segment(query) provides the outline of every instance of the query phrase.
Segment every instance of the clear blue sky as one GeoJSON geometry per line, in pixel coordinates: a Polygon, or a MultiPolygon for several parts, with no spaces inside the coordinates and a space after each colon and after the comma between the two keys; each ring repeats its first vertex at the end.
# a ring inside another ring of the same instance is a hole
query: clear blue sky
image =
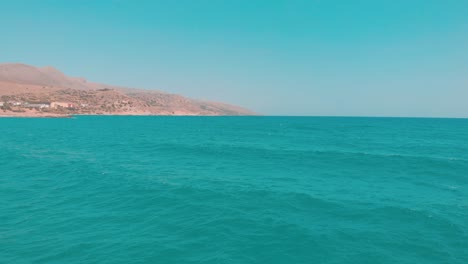
{"type": "Polygon", "coordinates": [[[0,62],[21,62],[38,66],[52,65],[69,75],[85,77],[92,81],[136,87],[163,90],[202,99],[219,100],[241,105],[265,114],[280,115],[354,115],[377,116],[437,116],[468,117],[468,0],[238,0],[225,1],[209,0],[147,0],[83,0],[79,1],[47,0],[1,0],[0,5],[0,62]]]}

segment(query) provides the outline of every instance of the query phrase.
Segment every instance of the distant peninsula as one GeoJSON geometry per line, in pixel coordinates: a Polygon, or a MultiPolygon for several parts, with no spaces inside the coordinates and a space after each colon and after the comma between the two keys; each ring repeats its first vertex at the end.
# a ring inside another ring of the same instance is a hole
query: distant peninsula
{"type": "Polygon", "coordinates": [[[0,64],[0,117],[65,117],[75,115],[209,115],[213,116],[234,115],[255,115],[252,111],[236,106],[223,103],[204,101],[187,98],[183,96],[159,91],[128,88],[90,82],[83,78],[76,78],[67,76],[53,67],[38,67],[16,63],[0,64]]]}

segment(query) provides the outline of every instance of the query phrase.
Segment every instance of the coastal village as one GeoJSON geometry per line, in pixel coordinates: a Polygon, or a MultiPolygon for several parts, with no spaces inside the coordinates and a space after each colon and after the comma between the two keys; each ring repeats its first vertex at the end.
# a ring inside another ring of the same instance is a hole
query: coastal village
{"type": "Polygon", "coordinates": [[[67,114],[77,114],[81,113],[86,114],[109,112],[113,112],[121,110],[131,110],[132,106],[131,102],[127,100],[119,100],[111,102],[103,102],[100,104],[95,104],[91,105],[87,102],[79,103],[67,101],[50,101],[24,100],[24,98],[17,98],[9,96],[2,96],[0,99],[0,111],[18,113],[31,112],[44,113],[67,114]]]}
{"type": "Polygon", "coordinates": [[[19,114],[23,113],[52,114],[60,114],[64,115],[79,114],[99,114],[134,111],[135,109],[132,101],[128,100],[128,97],[110,89],[92,90],[85,91],[69,89],[62,89],[51,92],[44,93],[35,93],[29,92],[16,94],[4,95],[0,96],[0,113],[14,113],[19,114]]]}
{"type": "MultiPolygon", "coordinates": [[[[0,107],[5,110],[10,110],[14,111],[15,110],[19,111],[24,108],[29,109],[36,109],[40,110],[45,109],[68,109],[72,110],[77,108],[77,105],[76,105],[72,103],[64,102],[30,102],[14,101],[10,101],[4,102],[0,101],[0,107]]],[[[84,108],[88,105],[84,104],[79,105],[84,108]]]]}

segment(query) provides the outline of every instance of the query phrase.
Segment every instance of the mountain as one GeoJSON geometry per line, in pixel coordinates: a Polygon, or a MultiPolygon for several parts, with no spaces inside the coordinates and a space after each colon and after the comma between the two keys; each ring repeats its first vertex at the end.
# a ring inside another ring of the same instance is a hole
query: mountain
{"type": "Polygon", "coordinates": [[[56,116],[77,114],[106,115],[253,115],[254,113],[244,108],[223,103],[197,100],[184,97],[180,95],[166,93],[160,91],[129,88],[90,82],[83,78],[70,77],[52,67],[38,67],[15,63],[0,64],[0,115],[25,116],[56,116]]]}

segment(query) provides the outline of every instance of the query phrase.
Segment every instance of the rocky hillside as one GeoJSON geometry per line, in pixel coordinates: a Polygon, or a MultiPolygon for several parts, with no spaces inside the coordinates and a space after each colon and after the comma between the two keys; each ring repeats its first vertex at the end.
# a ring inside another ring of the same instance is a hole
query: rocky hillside
{"type": "Polygon", "coordinates": [[[57,69],[50,67],[39,68],[22,64],[0,64],[0,115],[29,115],[27,116],[84,114],[123,115],[253,115],[251,111],[243,108],[222,103],[193,100],[182,96],[158,91],[127,88],[89,82],[82,78],[68,77],[57,69]]]}

